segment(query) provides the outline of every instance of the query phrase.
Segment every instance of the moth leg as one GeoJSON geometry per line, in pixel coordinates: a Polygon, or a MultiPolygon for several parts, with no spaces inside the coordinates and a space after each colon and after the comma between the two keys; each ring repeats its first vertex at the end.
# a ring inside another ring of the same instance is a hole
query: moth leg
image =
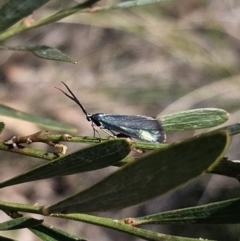
{"type": "Polygon", "coordinates": [[[127,135],[122,133],[116,134],[110,129],[108,129],[102,126],[100,126],[100,129],[112,137],[117,138],[126,138],[133,139],[131,137],[127,135]]]}
{"type": "Polygon", "coordinates": [[[94,135],[95,138],[96,136],[96,132],[98,134],[100,141],[101,139],[101,137],[98,130],[96,129],[94,124],[92,121],[91,125],[93,129],[94,135]]]}
{"type": "Polygon", "coordinates": [[[109,129],[106,128],[102,126],[100,126],[100,129],[112,137],[116,138],[117,136],[114,132],[109,129]]]}

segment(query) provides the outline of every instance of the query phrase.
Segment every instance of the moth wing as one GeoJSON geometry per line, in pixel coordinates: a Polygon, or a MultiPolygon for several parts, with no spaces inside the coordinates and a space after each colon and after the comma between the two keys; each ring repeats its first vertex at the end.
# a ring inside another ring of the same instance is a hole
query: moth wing
{"type": "Polygon", "coordinates": [[[144,116],[138,115],[118,115],[104,114],[100,114],[99,122],[100,122],[102,126],[113,131],[115,131],[140,140],[152,142],[164,142],[165,140],[165,133],[161,124],[159,121],[151,117],[144,116]]]}

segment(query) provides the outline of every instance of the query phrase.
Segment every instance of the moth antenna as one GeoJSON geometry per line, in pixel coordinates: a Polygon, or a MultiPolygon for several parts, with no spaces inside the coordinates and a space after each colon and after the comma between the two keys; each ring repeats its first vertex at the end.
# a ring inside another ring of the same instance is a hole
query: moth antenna
{"type": "Polygon", "coordinates": [[[72,96],[71,96],[67,93],[60,89],[56,87],[55,88],[59,90],[69,98],[79,105],[82,110],[88,119],[89,115],[90,116],[87,112],[86,110],[74,94],[67,85],[63,82],[62,82],[72,96]]]}

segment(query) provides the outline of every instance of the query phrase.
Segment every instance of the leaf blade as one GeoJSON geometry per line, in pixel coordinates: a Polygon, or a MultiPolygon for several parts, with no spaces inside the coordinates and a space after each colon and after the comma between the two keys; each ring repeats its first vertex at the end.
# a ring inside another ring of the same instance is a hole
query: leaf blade
{"type": "Polygon", "coordinates": [[[28,44],[30,45],[17,46],[13,47],[9,46],[1,46],[0,44],[0,50],[12,50],[19,51],[30,52],[37,57],[44,59],[50,60],[67,62],[72,63],[77,63],[74,61],[60,50],[49,46],[43,45],[38,45],[28,44]]]}
{"type": "Polygon", "coordinates": [[[44,221],[42,220],[38,220],[33,218],[27,217],[20,217],[18,218],[1,223],[0,224],[0,230],[4,231],[9,230],[21,229],[23,228],[32,227],[40,224],[44,221]]]}
{"type": "Polygon", "coordinates": [[[0,32],[5,30],[7,29],[16,23],[23,18],[28,16],[28,15],[32,14],[32,12],[43,5],[49,1],[50,0],[40,0],[36,1],[28,0],[22,0],[20,5],[18,0],[9,0],[0,10],[0,32]]]}
{"type": "Polygon", "coordinates": [[[184,208],[160,213],[143,217],[135,218],[136,223],[143,224],[171,224],[175,223],[182,224],[188,224],[186,223],[193,224],[235,224],[240,223],[240,198],[234,198],[236,199],[231,199],[223,201],[216,202],[195,207],[184,208]]]}
{"type": "Polygon", "coordinates": [[[47,212],[51,213],[58,212],[81,212],[104,211],[117,208],[122,208],[137,204],[162,194],[182,184],[199,175],[211,165],[215,164],[220,160],[230,144],[230,135],[226,132],[214,132],[203,134],[197,137],[191,138],[182,142],[173,144],[168,147],[155,152],[123,167],[117,171],[93,186],[77,194],[47,208],[47,212]]]}
{"type": "Polygon", "coordinates": [[[59,229],[55,228],[55,227],[43,224],[29,229],[31,231],[37,236],[43,240],[52,241],[60,240],[69,241],[84,241],[84,240],[79,238],[76,236],[59,229]]]}
{"type": "Polygon", "coordinates": [[[124,222],[118,222],[118,220],[112,220],[114,219],[100,217],[86,214],[75,214],[77,213],[69,214],[62,214],[56,213],[58,214],[52,214],[53,217],[63,218],[87,223],[109,228],[122,232],[130,234],[143,239],[145,240],[154,241],[199,241],[199,238],[189,238],[164,234],[141,228],[135,227],[124,222]]]}
{"type": "Polygon", "coordinates": [[[228,120],[228,114],[225,110],[214,108],[203,108],[199,109],[196,109],[178,112],[171,114],[160,116],[156,118],[161,121],[163,125],[163,127],[166,132],[175,131],[184,131],[200,129],[213,127],[222,124],[228,120]]]}
{"type": "Polygon", "coordinates": [[[37,116],[21,111],[11,108],[7,106],[3,105],[0,104],[0,115],[1,115],[22,120],[30,122],[46,128],[59,131],[63,131],[76,132],[77,130],[74,126],[69,124],[57,121],[50,119],[37,116]]]}
{"type": "Polygon", "coordinates": [[[5,126],[5,123],[1,122],[0,123],[0,134],[1,134],[5,126]]]}
{"type": "Polygon", "coordinates": [[[27,182],[60,176],[69,175],[83,172],[96,170],[102,168],[110,166],[119,161],[125,157],[130,153],[131,149],[129,144],[126,140],[122,139],[115,139],[92,146],[73,153],[57,159],[41,166],[31,170],[23,174],[12,178],[0,183],[0,188],[27,182]]]}

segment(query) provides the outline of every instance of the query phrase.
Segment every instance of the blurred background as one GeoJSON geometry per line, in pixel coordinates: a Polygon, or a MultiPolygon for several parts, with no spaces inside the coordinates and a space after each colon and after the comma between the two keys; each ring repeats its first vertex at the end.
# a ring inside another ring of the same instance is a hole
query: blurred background
{"type": "MultiPolygon", "coordinates": [[[[53,87],[63,88],[62,80],[72,89],[89,113],[135,114],[153,116],[196,108],[212,107],[224,109],[230,114],[228,124],[238,123],[240,116],[240,2],[236,0],[221,1],[215,0],[204,1],[182,0],[121,10],[101,11],[92,14],[86,13],[76,14],[57,23],[19,34],[7,40],[5,44],[11,46],[31,44],[46,45],[60,49],[78,63],[73,64],[40,59],[29,53],[10,51],[1,51],[0,66],[0,94],[1,104],[36,115],[62,121],[73,124],[78,128],[78,134],[92,136],[93,132],[91,126],[77,105],[53,87]]],[[[117,219],[132,216],[141,216],[167,210],[203,204],[239,196],[239,184],[236,180],[216,175],[205,175],[173,192],[136,206],[120,210],[96,214],[117,219]]],[[[0,191],[3,200],[14,202],[46,205],[55,203],[91,185],[117,168],[107,168],[100,171],[34,182],[6,188],[0,191]]],[[[152,226],[146,228],[167,234],[198,238],[225,240],[239,240],[240,230],[238,225],[183,225],[152,226]]],[[[128,235],[86,224],[50,218],[46,218],[46,223],[56,226],[87,240],[121,240],[130,241],[141,240],[128,235]]],[[[42,160],[1,152],[1,181],[22,173],[45,162],[42,160]]],[[[29,135],[42,129],[30,123],[1,116],[1,121],[5,122],[6,127],[1,136],[2,141],[13,135],[29,135]]],[[[62,9],[75,5],[77,1],[52,0],[29,17],[29,21],[44,18],[62,9]]],[[[9,237],[27,241],[38,240],[28,230],[9,232],[9,237]]],[[[172,133],[166,137],[168,143],[195,135],[201,131],[172,133]]],[[[239,137],[235,136],[228,155],[229,159],[239,159],[239,137]]],[[[69,153],[85,146],[67,143],[69,153]]],[[[98,6],[117,4],[115,0],[98,2],[98,6]]],[[[1,213],[1,221],[7,220],[7,216],[1,213]]],[[[45,145],[36,145],[37,148],[45,149],[45,145]]]]}

